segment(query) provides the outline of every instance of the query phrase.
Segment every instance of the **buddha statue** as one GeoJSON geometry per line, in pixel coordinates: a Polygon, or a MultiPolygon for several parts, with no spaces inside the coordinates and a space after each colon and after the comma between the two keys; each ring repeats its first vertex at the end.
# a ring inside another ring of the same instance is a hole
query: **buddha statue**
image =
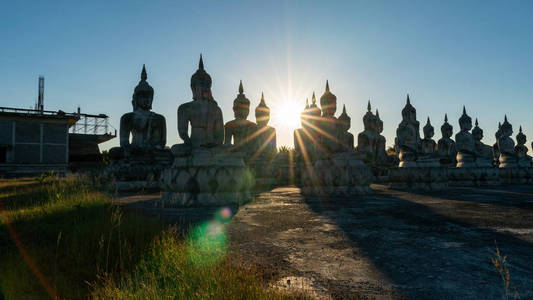
{"type": "Polygon", "coordinates": [[[498,166],[499,164],[499,159],[500,153],[498,143],[499,138],[500,140],[501,134],[501,122],[499,122],[498,125],[498,129],[495,133],[496,142],[494,144],[492,148],[493,150],[493,164],[494,166],[498,166]]]}
{"type": "Polygon", "coordinates": [[[175,156],[188,155],[192,149],[200,147],[212,147],[222,145],[224,140],[224,131],[222,111],[213,97],[211,91],[212,80],[209,74],[205,71],[202,56],[200,57],[198,70],[192,75],[190,84],[193,96],[193,100],[183,104],[178,107],[178,131],[180,138],[185,142],[182,144],[177,144],[172,147],[172,151],[175,156]],[[189,123],[191,127],[191,133],[189,137],[189,123]]]}
{"type": "Polygon", "coordinates": [[[456,144],[456,148],[458,152],[457,156],[457,167],[474,167],[476,158],[475,143],[474,139],[470,131],[472,127],[472,121],[471,117],[467,115],[465,106],[463,106],[463,111],[462,115],[459,120],[460,132],[456,134],[455,138],[456,144]]]}
{"type": "Polygon", "coordinates": [[[302,158],[308,162],[310,160],[314,157],[315,146],[313,138],[313,134],[314,130],[311,128],[310,109],[308,99],[306,99],[306,103],[305,107],[300,116],[302,128],[296,129],[294,132],[294,143],[295,151],[298,155],[299,158],[302,158]]]}
{"type": "Polygon", "coordinates": [[[249,114],[250,101],[245,96],[243,92],[242,80],[239,85],[239,93],[233,103],[233,110],[235,119],[230,121],[225,124],[225,139],[224,143],[227,145],[231,145],[233,140],[234,149],[244,151],[242,152],[250,153],[254,151],[254,135],[256,128],[256,124],[246,119],[249,114]]]}
{"type": "Polygon", "coordinates": [[[438,142],[437,147],[438,153],[441,158],[439,163],[443,166],[456,166],[456,161],[455,161],[457,153],[456,146],[455,142],[450,138],[453,134],[453,126],[448,123],[448,119],[447,114],[445,114],[444,123],[441,127],[441,131],[442,137],[438,142]]]}
{"type": "Polygon", "coordinates": [[[498,146],[500,154],[499,159],[499,167],[504,168],[517,167],[517,155],[515,151],[515,143],[512,139],[511,136],[513,132],[512,125],[508,121],[505,115],[504,121],[501,126],[501,135],[498,141],[498,146]]]}
{"type": "Polygon", "coordinates": [[[376,116],[372,113],[370,99],[367,105],[367,111],[363,117],[364,131],[358,134],[358,142],[357,151],[362,155],[363,159],[367,162],[374,162],[376,158],[376,152],[378,140],[380,136],[377,131],[377,126],[378,124],[376,116]]]}
{"type": "Polygon", "coordinates": [[[483,138],[483,130],[479,126],[477,117],[475,121],[475,126],[472,130],[472,135],[474,139],[476,154],[477,152],[476,165],[478,167],[492,167],[493,163],[493,151],[491,147],[481,142],[483,138]]]}
{"type": "Polygon", "coordinates": [[[345,105],[343,105],[343,111],[341,115],[340,115],[338,119],[340,127],[340,136],[339,138],[342,146],[342,150],[345,151],[353,151],[354,149],[354,136],[350,133],[348,131],[351,125],[351,118],[347,115],[345,105]]]}
{"type": "Polygon", "coordinates": [[[421,152],[424,154],[434,154],[436,151],[436,143],[432,138],[434,135],[434,128],[431,124],[428,116],[426,124],[423,128],[424,138],[421,142],[421,152]]]}
{"type": "Polygon", "coordinates": [[[321,135],[319,132],[319,126],[321,118],[322,111],[317,105],[317,101],[314,90],[313,92],[311,102],[307,111],[306,117],[307,129],[311,135],[312,141],[316,150],[318,150],[319,146],[318,140],[321,135]]]}
{"type": "Polygon", "coordinates": [[[402,120],[396,131],[396,141],[399,152],[399,161],[400,159],[399,167],[416,167],[416,162],[420,149],[420,143],[421,141],[419,131],[419,123],[416,119],[416,109],[411,105],[409,95],[407,95],[407,99],[405,107],[402,110],[402,120]]]}
{"type": "Polygon", "coordinates": [[[376,108],[376,115],[375,113],[376,123],[376,131],[378,135],[377,141],[375,145],[376,147],[375,152],[377,159],[381,161],[386,160],[388,160],[388,156],[386,150],[386,138],[382,135],[383,129],[383,121],[380,119],[379,112],[376,108]]]}
{"type": "Polygon", "coordinates": [[[256,137],[255,137],[257,148],[256,150],[258,155],[267,154],[273,155],[277,152],[276,139],[276,132],[275,128],[267,125],[270,119],[270,111],[269,107],[265,103],[264,95],[262,92],[261,99],[259,104],[255,110],[255,114],[257,127],[256,132],[256,137]]]}
{"type": "Polygon", "coordinates": [[[517,144],[515,147],[516,155],[517,153],[518,165],[520,167],[531,167],[532,160],[531,156],[527,155],[528,149],[526,145],[525,147],[526,139],[526,135],[522,133],[522,128],[520,125],[519,132],[516,137],[517,144]]]}
{"type": "Polygon", "coordinates": [[[337,152],[341,150],[341,145],[339,141],[340,131],[340,127],[337,118],[334,116],[337,108],[337,98],[330,90],[328,81],[327,80],[325,91],[320,98],[320,105],[322,113],[317,125],[316,125],[318,133],[318,141],[321,149],[320,150],[322,154],[326,155],[337,152]]]}
{"type": "Polygon", "coordinates": [[[156,150],[164,150],[166,143],[166,122],[164,116],[151,111],[153,99],[154,89],[147,83],[147,73],[144,64],[141,74],[141,80],[135,88],[132,99],[133,112],[126,113],[122,116],[120,122],[120,147],[115,147],[110,150],[110,156],[114,159],[118,159],[132,155],[150,156],[156,150]]]}

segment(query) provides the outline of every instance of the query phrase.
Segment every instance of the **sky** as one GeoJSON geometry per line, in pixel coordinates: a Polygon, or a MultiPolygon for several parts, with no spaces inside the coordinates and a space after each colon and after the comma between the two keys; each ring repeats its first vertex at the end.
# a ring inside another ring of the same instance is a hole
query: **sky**
{"type": "MultiPolygon", "coordinates": [[[[478,118],[487,144],[494,144],[494,132],[506,113],[516,132],[521,124],[530,144],[533,137],[533,1],[406,1],[83,1],[3,1],[0,13],[0,106],[28,108],[33,106],[37,98],[37,77],[45,76],[45,109],[73,112],[80,106],[82,112],[93,114],[105,113],[110,116],[110,123],[118,130],[121,115],[132,110],[130,97],[139,80],[142,65],[146,64],[149,84],[155,89],[153,110],[165,116],[167,121],[167,146],[179,143],[176,112],[178,105],[191,101],[190,76],[197,70],[199,54],[203,54],[206,69],[213,79],[213,95],[223,112],[225,122],[233,119],[232,103],[237,93],[239,80],[243,81],[245,94],[251,101],[249,120],[255,121],[254,111],[263,90],[272,115],[271,125],[277,129],[278,145],[293,146],[293,131],[299,124],[299,113],[314,90],[319,98],[328,79],[332,92],[337,96],[338,116],[344,104],[352,121],[350,132],[355,136],[364,129],[362,120],[369,98],[374,109],[379,109],[388,146],[392,145],[408,92],[422,127],[429,116],[434,127],[436,141],[441,137],[440,130],[446,112],[456,133],[459,129],[458,121],[464,104],[472,119],[478,118]]],[[[118,145],[117,138],[100,145],[103,150],[118,145]]]]}

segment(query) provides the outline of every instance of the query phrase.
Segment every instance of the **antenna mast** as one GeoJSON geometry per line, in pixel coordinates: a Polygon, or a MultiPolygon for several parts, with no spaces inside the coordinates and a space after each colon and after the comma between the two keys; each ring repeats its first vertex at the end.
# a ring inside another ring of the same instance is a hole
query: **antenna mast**
{"type": "Polygon", "coordinates": [[[44,78],[43,76],[39,76],[38,87],[38,99],[37,110],[40,110],[38,111],[43,112],[44,108],[44,78]]]}

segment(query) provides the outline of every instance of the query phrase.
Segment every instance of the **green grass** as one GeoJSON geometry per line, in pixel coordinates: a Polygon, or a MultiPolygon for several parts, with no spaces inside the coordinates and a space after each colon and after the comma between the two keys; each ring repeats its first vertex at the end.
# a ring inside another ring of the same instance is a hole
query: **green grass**
{"type": "Polygon", "coordinates": [[[211,229],[200,227],[191,231],[190,235],[184,237],[177,228],[169,228],[160,222],[134,213],[125,213],[111,203],[110,197],[99,191],[101,187],[98,183],[80,176],[61,178],[51,176],[35,180],[0,180],[0,299],[46,299],[53,298],[70,299],[74,298],[117,299],[280,299],[300,297],[265,289],[265,284],[260,272],[252,267],[236,267],[231,261],[223,231],[224,223],[217,224],[222,231],[213,233],[211,229]]]}

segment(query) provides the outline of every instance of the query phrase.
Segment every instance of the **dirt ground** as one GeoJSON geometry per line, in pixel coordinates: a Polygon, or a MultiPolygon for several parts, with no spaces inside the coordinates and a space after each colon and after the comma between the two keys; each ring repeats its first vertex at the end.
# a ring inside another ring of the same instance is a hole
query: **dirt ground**
{"type": "MultiPolygon", "coordinates": [[[[507,256],[511,280],[510,293],[518,292],[521,299],[533,299],[533,186],[517,186],[486,188],[456,188],[443,192],[422,194],[392,190],[380,185],[373,185],[374,195],[348,198],[304,197],[296,187],[285,187],[258,194],[253,201],[241,207],[227,227],[231,251],[246,263],[251,263],[272,271],[272,285],[281,288],[305,290],[318,298],[427,299],[504,299],[504,284],[492,262],[497,244],[503,255],[507,256]]],[[[143,209],[176,222],[192,216],[199,220],[213,212],[194,209],[164,209],[145,204],[158,197],[122,198],[128,205],[144,202],[143,209]]]]}

